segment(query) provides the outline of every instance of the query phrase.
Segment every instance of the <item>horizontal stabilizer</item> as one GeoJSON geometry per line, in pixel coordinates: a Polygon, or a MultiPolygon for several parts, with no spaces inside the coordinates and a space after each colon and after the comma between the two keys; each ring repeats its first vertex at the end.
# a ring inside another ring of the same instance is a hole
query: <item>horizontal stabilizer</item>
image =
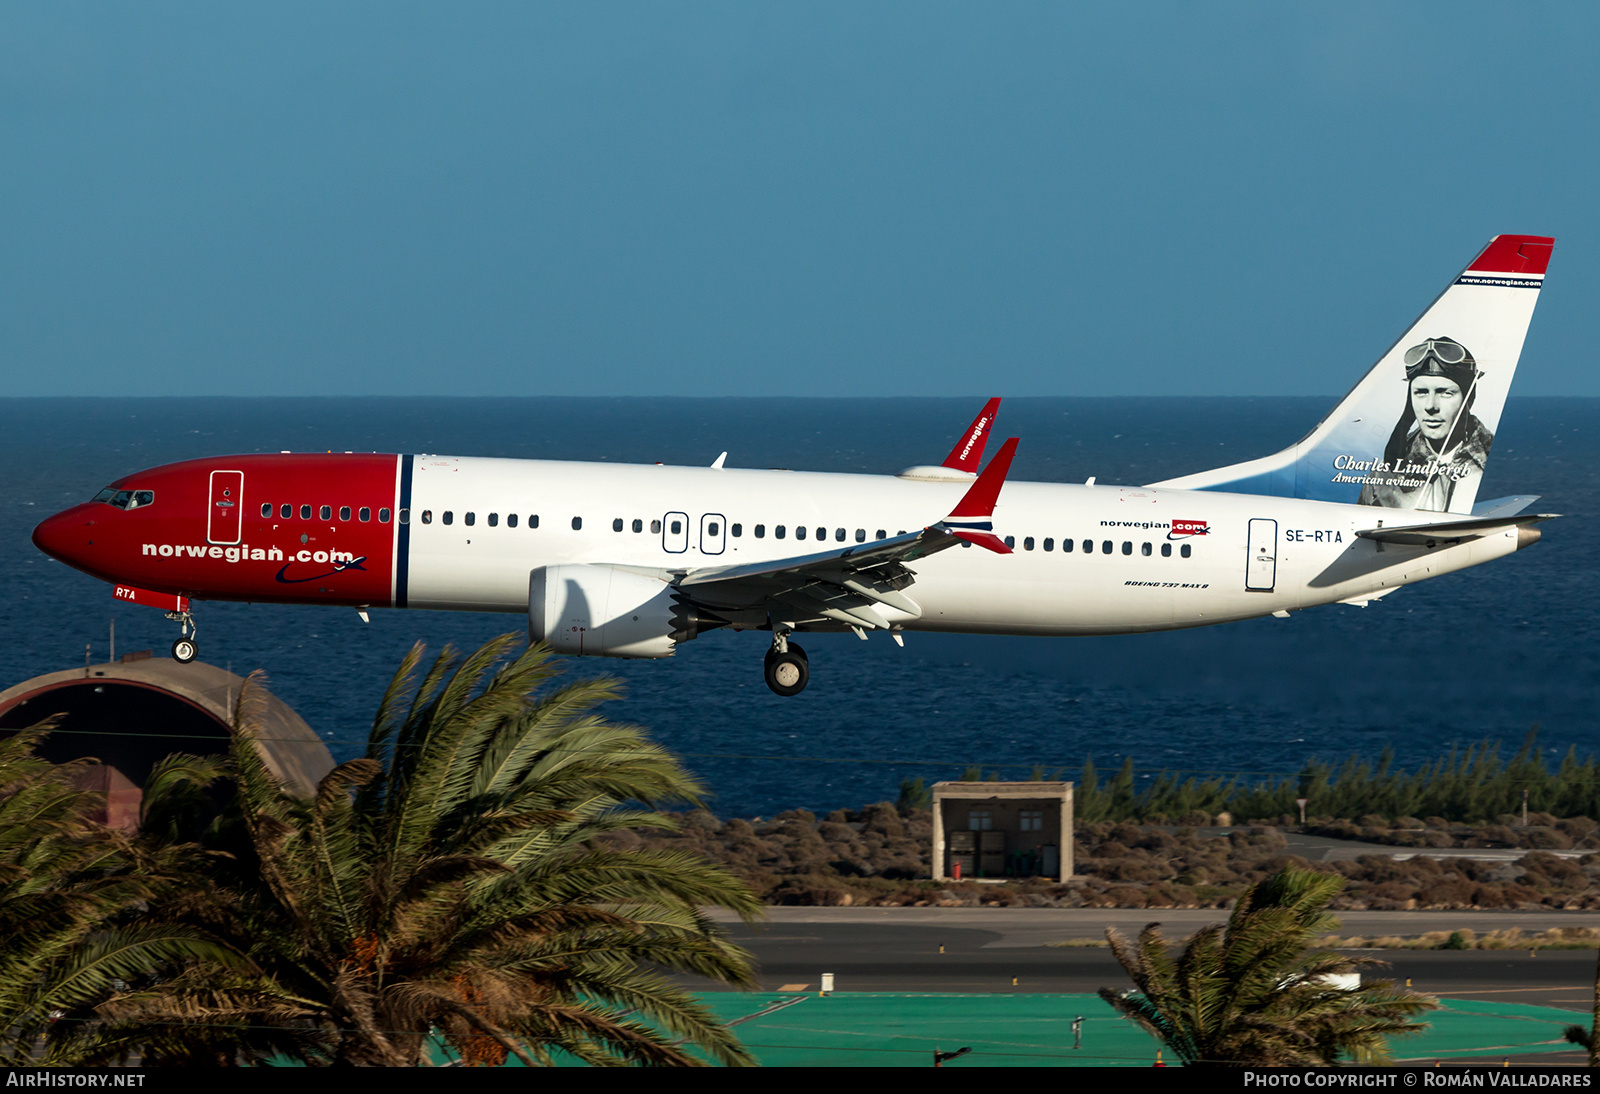
{"type": "Polygon", "coordinates": [[[1382,527],[1358,531],[1357,536],[1382,543],[1431,546],[1461,542],[1465,540],[1479,538],[1506,530],[1558,518],[1560,514],[1531,514],[1520,516],[1483,518],[1390,528],[1382,527]]]}
{"type": "Polygon", "coordinates": [[[1511,516],[1522,512],[1539,499],[1539,495],[1519,495],[1479,502],[1474,505],[1471,515],[1475,518],[1486,518],[1511,516]]]}

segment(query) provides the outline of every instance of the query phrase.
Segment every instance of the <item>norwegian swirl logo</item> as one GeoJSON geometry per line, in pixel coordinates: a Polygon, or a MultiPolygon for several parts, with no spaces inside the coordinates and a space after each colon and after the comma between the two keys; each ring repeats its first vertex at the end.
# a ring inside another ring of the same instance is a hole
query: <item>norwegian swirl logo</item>
{"type": "Polygon", "coordinates": [[[1173,519],[1167,536],[1169,540],[1179,539],[1194,536],[1201,536],[1209,534],[1208,522],[1201,520],[1189,520],[1173,519]]]}

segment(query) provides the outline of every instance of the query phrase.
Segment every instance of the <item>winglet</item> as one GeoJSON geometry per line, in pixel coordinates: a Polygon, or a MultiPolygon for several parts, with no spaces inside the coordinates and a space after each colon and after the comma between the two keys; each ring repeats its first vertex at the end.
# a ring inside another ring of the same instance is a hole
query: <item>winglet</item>
{"type": "Polygon", "coordinates": [[[1009,471],[1019,439],[1014,437],[1007,440],[998,453],[954,508],[942,525],[956,537],[1001,554],[1013,553],[1005,543],[993,534],[991,518],[1002,486],[1009,471]]]}
{"type": "Polygon", "coordinates": [[[943,462],[941,466],[967,473],[975,473],[980,463],[1001,399],[995,396],[988,401],[943,462]]]}

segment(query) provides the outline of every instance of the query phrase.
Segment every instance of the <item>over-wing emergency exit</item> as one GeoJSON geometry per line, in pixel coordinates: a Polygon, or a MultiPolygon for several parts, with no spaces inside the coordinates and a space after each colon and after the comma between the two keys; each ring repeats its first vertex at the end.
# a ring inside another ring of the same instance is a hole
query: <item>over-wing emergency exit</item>
{"type": "Polygon", "coordinates": [[[1554,241],[1542,236],[1496,236],[1303,441],[1270,456],[1140,487],[1007,481],[1015,437],[978,473],[1000,400],[990,400],[943,461],[882,477],[710,467],[643,466],[422,455],[259,453],[191,460],[130,475],[37,526],[33,541],[48,554],[110,583],[117,598],[165,610],[182,628],[172,654],[181,661],[196,657],[193,601],[229,600],[399,608],[527,613],[530,637],[572,655],[664,657],[710,628],[766,631],[765,681],[777,695],[797,695],[809,681],[809,659],[792,636],[805,632],[881,633],[900,643],[908,630],[1048,636],[1129,633],[1206,625],[1336,603],[1365,605],[1403,585],[1484,562],[1537,542],[1542,514],[1527,513],[1534,498],[1476,499],[1554,241]]]}

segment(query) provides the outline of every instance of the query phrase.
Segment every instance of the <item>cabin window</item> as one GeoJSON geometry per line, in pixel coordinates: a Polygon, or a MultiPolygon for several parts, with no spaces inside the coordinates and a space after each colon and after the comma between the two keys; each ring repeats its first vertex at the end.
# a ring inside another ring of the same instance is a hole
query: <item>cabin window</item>
{"type": "Polygon", "coordinates": [[[619,533],[623,531],[624,527],[624,520],[621,518],[613,518],[612,527],[614,532],[619,533]]]}
{"type": "Polygon", "coordinates": [[[1034,550],[1035,542],[1033,537],[1025,537],[1023,543],[1025,551],[1030,551],[1034,550]]]}
{"type": "Polygon", "coordinates": [[[742,525],[738,523],[734,523],[729,527],[730,534],[735,538],[740,538],[742,535],[742,525]]]}
{"type": "Polygon", "coordinates": [[[1152,543],[1146,542],[1141,545],[1141,554],[1147,557],[1152,554],[1152,543]]]}
{"type": "Polygon", "coordinates": [[[442,516],[442,523],[445,525],[451,525],[453,522],[453,511],[443,511],[442,516]]]}
{"type": "Polygon", "coordinates": [[[319,519],[323,521],[327,521],[332,519],[332,507],[328,505],[322,505],[319,510],[319,519]]]}
{"type": "Polygon", "coordinates": [[[846,529],[842,528],[837,528],[835,534],[836,541],[841,542],[846,541],[846,529]]]}
{"type": "Polygon", "coordinates": [[[1074,551],[1075,545],[1075,541],[1064,537],[1061,544],[1062,553],[1070,553],[1074,551]]]}
{"type": "Polygon", "coordinates": [[[464,514],[464,526],[471,526],[475,525],[475,512],[469,511],[464,514]]]}
{"type": "Polygon", "coordinates": [[[361,507],[358,511],[358,519],[362,522],[369,522],[371,519],[371,511],[370,507],[361,507]]]}
{"type": "Polygon", "coordinates": [[[865,542],[866,538],[866,530],[858,528],[855,533],[855,542],[860,543],[865,542]]]}
{"type": "Polygon", "coordinates": [[[883,529],[878,529],[876,532],[876,539],[882,540],[887,538],[887,532],[883,529]]]}
{"type": "Polygon", "coordinates": [[[578,531],[582,529],[582,516],[574,516],[571,522],[571,526],[574,531],[578,531]]]}
{"type": "Polygon", "coordinates": [[[807,530],[805,526],[797,526],[795,530],[795,538],[798,540],[805,540],[807,536],[807,530]]]}
{"type": "Polygon", "coordinates": [[[1015,548],[1015,536],[1005,536],[1004,541],[1007,548],[1015,548]]]}
{"type": "Polygon", "coordinates": [[[288,504],[283,504],[280,508],[280,515],[281,519],[289,519],[292,517],[293,509],[292,505],[288,504]]]}
{"type": "Polygon", "coordinates": [[[499,523],[499,517],[497,513],[490,512],[487,518],[487,525],[490,527],[497,527],[499,523]]]}
{"type": "Polygon", "coordinates": [[[650,530],[652,534],[659,534],[662,529],[662,522],[658,519],[650,521],[650,530]]]}
{"type": "Polygon", "coordinates": [[[643,523],[641,519],[634,519],[631,524],[631,530],[635,533],[642,533],[643,529],[643,523]]]}
{"type": "Polygon", "coordinates": [[[427,525],[432,523],[432,512],[429,510],[424,510],[421,515],[421,523],[427,525]]]}
{"type": "Polygon", "coordinates": [[[269,518],[272,514],[273,507],[272,503],[264,503],[261,507],[261,516],[264,518],[269,518]]]}
{"type": "Polygon", "coordinates": [[[340,521],[349,521],[352,516],[352,509],[348,506],[340,507],[339,516],[340,521]]]}
{"type": "Polygon", "coordinates": [[[710,537],[715,537],[719,535],[719,528],[720,526],[718,522],[711,522],[706,527],[707,535],[710,537]]]}
{"type": "Polygon", "coordinates": [[[669,532],[675,536],[681,534],[683,529],[682,521],[676,520],[670,521],[669,532]]]}
{"type": "Polygon", "coordinates": [[[1188,559],[1191,555],[1191,544],[1183,544],[1180,549],[1181,556],[1188,559]]]}
{"type": "MultiPolygon", "coordinates": [[[[827,532],[825,527],[818,527],[816,530],[816,538],[820,541],[825,541],[827,537],[827,532]]],[[[842,531],[844,530],[840,529],[840,538],[843,538],[842,531]]]]}
{"type": "Polygon", "coordinates": [[[1114,552],[1114,542],[1107,540],[1102,542],[1101,549],[1102,553],[1106,554],[1110,554],[1114,552]]]}
{"type": "Polygon", "coordinates": [[[1161,546],[1161,553],[1162,557],[1170,557],[1172,552],[1172,545],[1169,543],[1163,543],[1161,546]]]}
{"type": "Polygon", "coordinates": [[[766,528],[765,524],[758,524],[754,526],[753,533],[755,538],[760,539],[765,538],[766,528]]]}
{"type": "Polygon", "coordinates": [[[1133,550],[1133,543],[1130,541],[1124,541],[1122,547],[1122,553],[1125,555],[1131,555],[1133,550]]]}
{"type": "Polygon", "coordinates": [[[519,519],[517,514],[512,513],[507,515],[506,520],[506,526],[509,528],[517,528],[519,519]]]}
{"type": "Polygon", "coordinates": [[[786,527],[783,525],[777,525],[774,529],[774,537],[780,540],[784,539],[786,534],[786,527]]]}
{"type": "Polygon", "coordinates": [[[1046,552],[1052,552],[1054,545],[1054,539],[1046,537],[1042,543],[1042,549],[1046,552]]]}
{"type": "Polygon", "coordinates": [[[312,511],[312,506],[308,505],[302,505],[300,509],[300,519],[305,520],[311,519],[312,511]]]}
{"type": "Polygon", "coordinates": [[[531,529],[537,529],[540,523],[538,514],[531,514],[528,519],[528,527],[531,529]]]}

